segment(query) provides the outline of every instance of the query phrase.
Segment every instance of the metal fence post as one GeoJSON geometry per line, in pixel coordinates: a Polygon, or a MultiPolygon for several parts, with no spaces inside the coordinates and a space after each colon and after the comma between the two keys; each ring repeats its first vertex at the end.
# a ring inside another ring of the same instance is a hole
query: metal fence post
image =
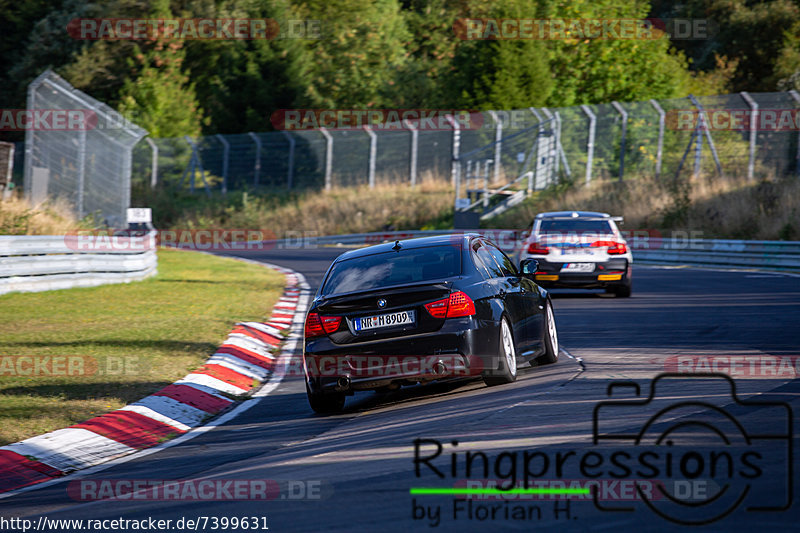
{"type": "MultiPolygon", "coordinates": [[[[542,117],[535,107],[529,107],[529,109],[536,118],[539,124],[539,126],[536,141],[536,149],[537,163],[533,172],[528,175],[527,195],[530,196],[534,187],[534,183],[539,183],[539,173],[538,171],[540,166],[538,161],[542,156],[542,155],[539,149],[541,146],[541,137],[544,129],[542,125],[542,117]]],[[[549,180],[550,168],[550,159],[549,154],[545,154],[546,162],[544,168],[546,174],[545,181],[549,180]]]]}
{"type": "Polygon", "coordinates": [[[617,101],[613,101],[612,105],[620,114],[622,118],[621,147],[620,145],[620,156],[619,175],[618,180],[623,182],[624,176],[624,163],[626,147],[627,124],[628,118],[628,113],[617,101]]]}
{"type": "Polygon", "coordinates": [[[333,146],[333,139],[331,134],[323,126],[318,129],[326,140],[326,156],[325,160],[324,183],[325,190],[331,190],[333,146]]]}
{"type": "Polygon", "coordinates": [[[418,141],[418,131],[408,119],[404,119],[403,122],[404,126],[410,131],[411,135],[410,158],[409,166],[410,180],[410,184],[413,189],[416,185],[417,177],[418,141]]]}
{"type": "Polygon", "coordinates": [[[248,132],[248,135],[253,139],[256,146],[256,151],[254,169],[254,178],[253,185],[256,189],[259,185],[261,162],[261,150],[262,146],[261,141],[258,137],[254,132],[248,132]]]}
{"type": "Polygon", "coordinates": [[[560,164],[558,150],[558,137],[559,133],[558,128],[558,124],[552,112],[550,112],[547,108],[543,107],[542,110],[548,119],[551,121],[553,134],[549,143],[548,158],[550,159],[552,167],[552,172],[548,172],[547,178],[545,181],[545,186],[550,184],[554,177],[557,179],[560,170],[559,165],[560,164]]]}
{"type": "Polygon", "coordinates": [[[84,208],[85,167],[86,153],[86,129],[82,128],[79,135],[78,163],[77,204],[78,219],[82,219],[85,215],[84,208]]]}
{"type": "Polygon", "coordinates": [[[496,111],[489,111],[489,113],[495,123],[496,127],[495,133],[494,172],[493,178],[494,182],[498,182],[500,178],[502,148],[503,128],[502,120],[499,119],[496,111]]]}
{"type": "MultiPolygon", "coordinates": [[[[796,160],[796,172],[799,179],[800,177],[800,134],[798,134],[797,139],[797,146],[795,158],[796,160]]],[[[796,103],[800,105],[800,94],[795,90],[790,90],[789,93],[796,103]]]]}
{"type": "MultiPolygon", "coordinates": [[[[23,181],[24,195],[29,202],[33,201],[32,191],[33,187],[33,164],[34,132],[33,128],[25,128],[25,134],[24,157],[24,177],[23,181]]],[[[30,83],[27,89],[27,109],[30,110],[36,109],[36,90],[40,84],[39,80],[42,76],[30,83]]]]}
{"type": "Polygon", "coordinates": [[[714,142],[710,132],[710,128],[707,126],[708,118],[703,107],[693,94],[688,96],[688,97],[699,111],[699,124],[703,125],[699,133],[704,135],[709,145],[716,167],[718,175],[722,175],[722,171],[720,159],[714,142]]]}
{"type": "Polygon", "coordinates": [[[701,170],[703,137],[702,133],[705,126],[704,115],[701,111],[698,118],[698,123],[695,132],[696,141],[695,144],[695,158],[693,174],[693,178],[697,178],[700,174],[701,170]]]}
{"type": "MultiPolygon", "coordinates": [[[[482,199],[483,201],[483,208],[487,209],[489,205],[489,197],[488,193],[489,181],[489,166],[494,161],[486,159],[484,163],[483,189],[482,199]]],[[[497,175],[497,170],[498,165],[495,165],[495,175],[497,175]]]]}
{"type": "Polygon", "coordinates": [[[561,112],[557,111],[553,114],[555,115],[557,132],[556,137],[557,158],[559,156],[564,166],[564,171],[567,177],[567,178],[571,178],[571,170],[567,159],[561,142],[562,124],[560,113],[561,112]]]}
{"type": "Polygon", "coordinates": [[[152,154],[151,159],[151,182],[150,180],[151,189],[157,187],[158,177],[158,147],[154,141],[150,137],[146,137],[145,140],[151,149],[152,154]]]}
{"type": "Polygon", "coordinates": [[[749,142],[749,155],[747,176],[748,180],[752,180],[754,176],[754,169],[756,148],[757,122],[758,111],[759,107],[757,102],[746,92],[739,92],[740,95],[751,108],[749,142]]]}
{"type": "Polygon", "coordinates": [[[282,133],[287,139],[289,143],[288,163],[287,176],[287,188],[292,190],[293,182],[294,166],[295,146],[296,142],[295,140],[288,131],[283,130],[282,133]]]}
{"type": "Polygon", "coordinates": [[[454,115],[446,115],[446,119],[453,126],[452,147],[451,174],[451,182],[455,189],[455,201],[458,202],[460,195],[460,163],[459,159],[460,139],[460,126],[453,116],[454,115]]]}
{"type": "Polygon", "coordinates": [[[587,159],[585,177],[585,184],[589,185],[592,178],[592,171],[594,150],[596,130],[596,116],[587,105],[580,105],[581,108],[584,113],[589,119],[589,130],[587,146],[587,159]]]}
{"type": "MultiPolygon", "coordinates": [[[[193,193],[195,184],[195,170],[199,167],[201,174],[201,178],[207,195],[210,196],[211,194],[209,186],[204,174],[204,170],[202,165],[202,161],[199,155],[199,151],[198,144],[185,134],[184,138],[191,148],[192,152],[190,163],[192,174],[190,186],[190,192],[193,193]]],[[[182,178],[181,183],[184,182],[182,178]]]]}
{"type": "Polygon", "coordinates": [[[377,134],[371,129],[369,125],[364,125],[363,128],[370,138],[369,156],[368,167],[368,180],[370,189],[375,187],[375,173],[377,149],[377,134]]]}
{"type": "Polygon", "coordinates": [[[230,150],[229,142],[221,135],[217,133],[216,137],[223,146],[223,156],[222,179],[222,193],[225,194],[227,193],[227,183],[229,164],[229,148],[230,150]]]}
{"type": "Polygon", "coordinates": [[[655,172],[655,177],[657,181],[660,177],[663,152],[663,145],[665,129],[665,112],[658,102],[651,98],[649,101],[659,114],[659,129],[657,150],[655,172]]]}

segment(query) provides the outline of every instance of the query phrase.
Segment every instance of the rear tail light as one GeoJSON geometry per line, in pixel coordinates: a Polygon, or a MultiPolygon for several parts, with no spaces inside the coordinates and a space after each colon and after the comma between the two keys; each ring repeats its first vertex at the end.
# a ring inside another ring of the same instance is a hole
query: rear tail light
{"type": "Polygon", "coordinates": [[[326,333],[332,333],[336,332],[339,328],[341,323],[342,317],[340,316],[322,316],[321,318],[322,326],[326,333]]]}
{"type": "Polygon", "coordinates": [[[319,336],[328,333],[332,333],[338,330],[340,326],[342,317],[338,316],[321,316],[317,313],[310,313],[306,319],[305,328],[305,337],[307,338],[319,336]]]}
{"type": "Polygon", "coordinates": [[[307,317],[305,325],[305,336],[306,338],[318,336],[323,334],[324,332],[318,313],[310,313],[307,317]]]}
{"type": "Polygon", "coordinates": [[[527,252],[530,254],[541,255],[545,255],[549,254],[549,247],[540,244],[533,241],[528,247],[527,252]]]}
{"type": "Polygon", "coordinates": [[[470,316],[476,314],[474,303],[472,299],[462,291],[457,291],[446,298],[425,304],[425,307],[432,316],[436,318],[450,318],[470,316]]]}
{"type": "Polygon", "coordinates": [[[436,301],[425,304],[425,307],[431,315],[436,318],[445,318],[447,314],[449,303],[449,297],[441,300],[436,301]]]}
{"type": "Polygon", "coordinates": [[[591,246],[594,247],[608,247],[607,253],[610,255],[618,255],[627,253],[627,248],[625,244],[614,241],[594,241],[591,246]]]}
{"type": "Polygon", "coordinates": [[[471,298],[463,292],[459,291],[450,295],[449,302],[449,307],[447,313],[447,318],[470,316],[476,313],[474,303],[471,298]]]}

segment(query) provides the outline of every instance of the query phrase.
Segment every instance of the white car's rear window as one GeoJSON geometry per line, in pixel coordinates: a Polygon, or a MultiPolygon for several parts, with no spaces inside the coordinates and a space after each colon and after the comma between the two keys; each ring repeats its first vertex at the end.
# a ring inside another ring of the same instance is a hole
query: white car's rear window
{"type": "Polygon", "coordinates": [[[539,234],[584,234],[588,233],[595,234],[612,234],[613,230],[608,220],[567,219],[542,219],[538,231],[539,234]]]}

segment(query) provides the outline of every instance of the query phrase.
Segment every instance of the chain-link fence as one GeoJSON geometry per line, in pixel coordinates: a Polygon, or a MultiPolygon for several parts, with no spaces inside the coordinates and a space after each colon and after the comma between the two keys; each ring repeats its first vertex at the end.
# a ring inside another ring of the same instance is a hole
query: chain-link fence
{"type": "Polygon", "coordinates": [[[26,196],[34,203],[59,198],[66,200],[79,219],[91,214],[109,226],[121,227],[125,221],[125,210],[130,206],[130,189],[132,149],[147,132],[134,124],[125,121],[121,115],[106,105],[75,89],[56,74],[48,70],[34,80],[28,87],[28,99],[25,117],[26,124],[24,184],[26,196]]]}
{"type": "Polygon", "coordinates": [[[783,93],[736,94],[637,102],[475,113],[464,123],[454,120],[435,122],[435,127],[425,128],[421,120],[368,126],[210,136],[195,140],[187,138],[155,139],[138,145],[134,154],[134,177],[154,184],[161,181],[193,190],[214,191],[343,187],[356,185],[409,184],[432,180],[449,182],[458,189],[456,204],[492,210],[499,200],[508,200],[520,191],[538,190],[566,179],[583,183],[595,180],[620,180],[648,176],[669,180],[679,175],[716,174],[755,178],[799,173],[800,95],[792,91],[783,93]]]}

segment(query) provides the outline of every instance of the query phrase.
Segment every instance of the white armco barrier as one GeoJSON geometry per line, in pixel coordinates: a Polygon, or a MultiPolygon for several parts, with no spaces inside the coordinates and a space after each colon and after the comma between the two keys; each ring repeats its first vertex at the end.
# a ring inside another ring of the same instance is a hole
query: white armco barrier
{"type": "Polygon", "coordinates": [[[0,294],[12,292],[31,292],[135,281],[144,279],[155,274],[157,269],[155,233],[137,237],[117,236],[108,236],[103,239],[94,238],[86,239],[76,235],[56,236],[0,236],[0,294]]]}
{"type": "MultiPolygon", "coordinates": [[[[800,241],[756,241],[674,238],[642,238],[633,236],[627,239],[633,253],[634,263],[666,265],[676,265],[792,271],[800,271],[800,241]]],[[[436,235],[473,232],[483,234],[492,240],[516,261],[528,232],[502,229],[481,229],[477,230],[461,230],[395,231],[331,236],[305,237],[300,241],[275,241],[277,248],[293,248],[307,246],[376,244],[395,240],[436,235]]]]}
{"type": "Polygon", "coordinates": [[[685,240],[674,240],[664,239],[663,242],[641,249],[633,245],[634,262],[649,264],[681,265],[794,271],[800,271],[800,241],[757,241],[701,239],[685,240]]]}

